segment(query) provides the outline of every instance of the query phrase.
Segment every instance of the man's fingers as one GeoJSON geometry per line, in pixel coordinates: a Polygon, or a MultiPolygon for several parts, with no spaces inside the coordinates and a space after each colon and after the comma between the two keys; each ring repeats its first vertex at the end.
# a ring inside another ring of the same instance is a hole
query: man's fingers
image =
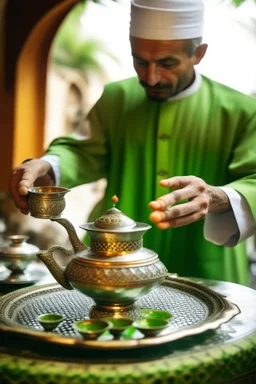
{"type": "Polygon", "coordinates": [[[22,178],[21,178],[19,183],[18,185],[19,189],[23,187],[24,187],[23,191],[26,195],[28,189],[33,186],[34,182],[38,176],[38,170],[31,167],[23,170],[22,178]]]}
{"type": "Polygon", "coordinates": [[[164,218],[165,216],[163,211],[153,211],[155,212],[151,213],[149,217],[152,222],[157,223],[162,222],[160,221],[164,220],[164,218]]]}
{"type": "Polygon", "coordinates": [[[20,209],[20,212],[25,215],[28,215],[29,211],[26,209],[20,209]]]}
{"type": "Polygon", "coordinates": [[[19,167],[13,170],[11,180],[10,178],[9,189],[10,193],[14,201],[16,207],[20,209],[22,213],[26,214],[28,213],[27,208],[27,199],[26,197],[28,193],[28,188],[33,185],[33,181],[32,181],[31,177],[28,177],[28,172],[27,172],[21,167],[19,167]],[[22,211],[25,210],[24,212],[22,211]]]}
{"type": "Polygon", "coordinates": [[[201,179],[195,176],[191,176],[175,176],[167,179],[163,179],[160,181],[160,185],[164,187],[176,189],[181,189],[190,184],[193,183],[201,184],[202,186],[204,185],[204,181],[201,179]]]}
{"type": "Polygon", "coordinates": [[[160,197],[156,200],[149,203],[149,207],[153,210],[164,210],[171,205],[176,204],[182,202],[186,200],[190,200],[201,194],[205,192],[207,187],[204,181],[198,177],[192,176],[179,176],[168,179],[160,180],[160,183],[163,187],[172,188],[175,190],[160,197]]]}
{"type": "Polygon", "coordinates": [[[28,194],[28,188],[24,186],[19,187],[19,191],[18,189],[20,195],[25,196],[28,194]]]}
{"type": "Polygon", "coordinates": [[[150,220],[155,223],[163,222],[192,214],[196,212],[202,212],[203,215],[207,214],[208,204],[206,201],[202,200],[203,201],[195,200],[188,203],[181,204],[174,206],[162,211],[163,210],[157,210],[155,211],[150,214],[150,220]]]}
{"type": "Polygon", "coordinates": [[[185,200],[193,198],[195,196],[195,192],[193,188],[191,187],[187,187],[181,190],[175,191],[174,191],[163,196],[162,196],[156,200],[149,203],[149,207],[153,210],[164,210],[171,205],[176,204],[185,200]]]}
{"type": "Polygon", "coordinates": [[[44,184],[41,185],[53,185],[54,181],[54,177],[49,176],[48,173],[51,168],[50,162],[40,159],[29,159],[13,169],[9,184],[9,190],[12,197],[17,208],[24,214],[28,214],[28,210],[27,197],[29,188],[33,187],[35,183],[39,180],[44,184]]]}
{"type": "Polygon", "coordinates": [[[152,222],[160,229],[174,228],[189,224],[204,218],[209,210],[209,197],[207,193],[207,184],[201,179],[195,176],[179,176],[160,181],[161,186],[174,189],[174,191],[168,193],[149,203],[149,207],[153,210],[149,217],[152,222]]]}
{"type": "Polygon", "coordinates": [[[19,183],[23,173],[22,169],[15,169],[14,171],[13,169],[11,180],[10,178],[9,189],[10,193],[15,203],[16,207],[20,208],[19,207],[19,204],[21,200],[22,202],[22,197],[21,197],[17,188],[17,186],[19,183]]]}
{"type": "Polygon", "coordinates": [[[205,213],[200,211],[199,212],[195,212],[189,215],[184,216],[171,219],[167,221],[164,221],[156,223],[156,226],[160,229],[177,228],[183,226],[188,225],[192,223],[200,220],[204,218],[205,217],[205,213]]]}

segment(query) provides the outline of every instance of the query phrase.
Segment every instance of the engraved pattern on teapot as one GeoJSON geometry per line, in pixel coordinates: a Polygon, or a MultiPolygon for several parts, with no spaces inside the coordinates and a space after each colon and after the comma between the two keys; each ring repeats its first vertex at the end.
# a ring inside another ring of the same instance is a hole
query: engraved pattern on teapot
{"type": "Polygon", "coordinates": [[[82,270],[79,264],[74,261],[71,267],[69,264],[66,269],[66,275],[68,280],[75,281],[86,281],[86,284],[95,283],[99,283],[109,285],[120,286],[120,283],[125,284],[133,282],[140,282],[144,280],[156,279],[159,277],[163,276],[163,269],[162,265],[160,261],[152,265],[147,265],[138,267],[112,268],[105,269],[103,268],[99,268],[96,266],[88,266],[82,270]]]}
{"type": "Polygon", "coordinates": [[[97,253],[98,252],[107,252],[112,253],[131,252],[136,251],[142,247],[142,239],[135,241],[112,242],[100,242],[91,240],[90,245],[91,250],[97,253]]]}

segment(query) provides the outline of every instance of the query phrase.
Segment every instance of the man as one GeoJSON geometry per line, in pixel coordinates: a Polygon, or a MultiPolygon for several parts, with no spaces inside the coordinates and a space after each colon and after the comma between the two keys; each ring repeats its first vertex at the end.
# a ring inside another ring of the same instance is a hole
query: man
{"type": "Polygon", "coordinates": [[[118,209],[137,221],[147,222],[151,208],[150,220],[156,224],[144,237],[144,246],[156,251],[171,273],[177,273],[182,276],[192,276],[231,281],[247,284],[248,267],[244,240],[255,231],[256,205],[255,193],[256,181],[256,111],[255,100],[196,73],[194,67],[203,59],[208,46],[201,43],[203,20],[203,5],[201,0],[133,0],[131,6],[130,40],[134,64],[138,77],[132,78],[107,85],[100,99],[90,113],[87,122],[91,130],[91,137],[86,139],[78,132],[68,137],[59,138],[53,141],[42,159],[29,160],[14,169],[10,183],[10,190],[17,207],[24,213],[28,213],[26,199],[27,189],[34,183],[44,185],[56,183],[66,187],[72,187],[106,177],[108,182],[104,200],[94,211],[90,219],[94,219],[111,206],[111,196],[115,194],[119,197],[118,209]]]}

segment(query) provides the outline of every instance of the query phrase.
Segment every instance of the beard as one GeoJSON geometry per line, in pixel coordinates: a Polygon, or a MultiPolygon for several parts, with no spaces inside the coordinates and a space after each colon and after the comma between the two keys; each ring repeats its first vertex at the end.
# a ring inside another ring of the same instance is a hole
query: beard
{"type": "Polygon", "coordinates": [[[157,83],[156,85],[152,86],[151,86],[145,82],[141,81],[140,82],[140,83],[145,90],[146,93],[148,98],[153,101],[163,102],[167,100],[176,94],[173,87],[170,83],[157,83]]]}

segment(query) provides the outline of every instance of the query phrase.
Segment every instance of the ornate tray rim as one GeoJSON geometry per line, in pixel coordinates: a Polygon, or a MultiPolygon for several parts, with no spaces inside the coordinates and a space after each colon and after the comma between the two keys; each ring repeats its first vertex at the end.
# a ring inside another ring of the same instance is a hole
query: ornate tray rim
{"type": "MultiPolygon", "coordinates": [[[[200,282],[192,280],[188,278],[182,278],[169,274],[161,285],[175,285],[172,287],[184,291],[190,289],[189,294],[195,295],[198,300],[198,295],[205,304],[211,303],[210,313],[208,317],[204,322],[194,325],[182,328],[169,333],[152,337],[147,337],[140,339],[117,340],[115,339],[106,341],[98,340],[87,340],[63,335],[56,333],[43,331],[32,329],[27,326],[11,326],[4,323],[1,318],[3,315],[0,316],[0,331],[8,332],[12,334],[26,336],[33,339],[42,340],[50,344],[67,345],[74,347],[97,349],[128,349],[149,346],[153,346],[170,342],[186,337],[202,333],[208,330],[214,330],[230,320],[241,312],[237,305],[225,299],[223,295],[217,292],[200,282]]],[[[5,295],[0,298],[0,314],[4,314],[13,303],[13,301],[19,300],[22,296],[27,295],[36,291],[43,292],[50,289],[55,290],[66,290],[56,283],[40,285],[27,288],[23,288],[5,295]]]]}

